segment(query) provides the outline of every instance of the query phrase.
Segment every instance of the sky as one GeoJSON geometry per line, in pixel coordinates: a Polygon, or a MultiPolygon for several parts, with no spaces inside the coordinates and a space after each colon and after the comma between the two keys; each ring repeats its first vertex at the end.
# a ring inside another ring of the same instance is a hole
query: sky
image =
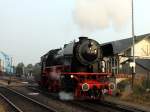
{"type": "MultiPolygon", "coordinates": [[[[8,54],[13,57],[14,63],[15,65],[20,62],[27,64],[31,63],[33,64],[40,61],[40,57],[45,53],[52,49],[57,48],[63,47],[64,44],[69,42],[75,39],[77,40],[79,36],[87,36],[98,41],[100,43],[102,43],[117,40],[131,37],[131,9],[130,5],[131,0],[0,0],[0,50],[8,54]]],[[[134,9],[135,31],[135,35],[140,35],[150,33],[150,16],[149,12],[150,10],[149,3],[150,5],[150,0],[134,0],[134,9]]]]}

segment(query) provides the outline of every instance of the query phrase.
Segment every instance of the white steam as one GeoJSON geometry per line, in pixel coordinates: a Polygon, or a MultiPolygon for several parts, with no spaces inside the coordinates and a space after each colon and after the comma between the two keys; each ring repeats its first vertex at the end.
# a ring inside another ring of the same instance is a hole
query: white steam
{"type": "Polygon", "coordinates": [[[74,93],[69,93],[62,91],[63,92],[59,92],[59,98],[62,100],[73,100],[74,99],[73,94],[74,93]]]}
{"type": "Polygon", "coordinates": [[[75,15],[75,21],[82,29],[93,30],[100,28],[106,28],[110,26],[111,25],[116,26],[114,27],[119,28],[121,27],[126,23],[129,18],[131,14],[131,0],[76,0],[75,15]]]}

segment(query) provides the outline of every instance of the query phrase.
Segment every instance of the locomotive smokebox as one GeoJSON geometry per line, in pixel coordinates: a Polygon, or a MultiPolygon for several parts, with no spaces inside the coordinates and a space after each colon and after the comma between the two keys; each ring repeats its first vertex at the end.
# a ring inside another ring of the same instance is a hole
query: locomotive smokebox
{"type": "Polygon", "coordinates": [[[101,56],[101,52],[99,43],[96,41],[92,39],[88,39],[88,37],[79,37],[79,43],[77,43],[75,47],[74,46],[75,51],[74,53],[76,58],[79,62],[80,63],[87,66],[88,65],[90,65],[94,63],[99,60],[101,56]]]}

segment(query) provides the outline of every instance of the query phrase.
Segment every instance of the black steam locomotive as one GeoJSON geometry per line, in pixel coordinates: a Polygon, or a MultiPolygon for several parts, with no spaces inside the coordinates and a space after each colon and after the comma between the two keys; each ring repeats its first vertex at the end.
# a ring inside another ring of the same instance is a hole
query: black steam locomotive
{"type": "Polygon", "coordinates": [[[41,70],[41,75],[40,86],[47,89],[50,92],[56,92],[60,94],[60,96],[62,92],[68,94],[72,93],[71,94],[73,98],[78,99],[100,99],[102,95],[104,90],[108,92],[105,93],[109,93],[109,84],[108,80],[106,80],[108,75],[110,75],[110,73],[106,73],[104,70],[103,65],[103,57],[104,55],[108,56],[108,52],[104,51],[105,46],[101,47],[99,43],[96,41],[92,39],[88,39],[87,37],[80,37],[78,42],[72,42],[68,44],[65,44],[63,49],[55,49],[51,50],[47,53],[41,57],[41,61],[42,65],[41,70]]]}

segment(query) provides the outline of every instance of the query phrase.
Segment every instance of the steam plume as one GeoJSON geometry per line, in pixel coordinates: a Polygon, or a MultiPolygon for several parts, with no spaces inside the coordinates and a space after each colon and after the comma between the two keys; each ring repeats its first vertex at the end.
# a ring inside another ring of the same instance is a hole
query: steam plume
{"type": "Polygon", "coordinates": [[[127,21],[131,14],[131,0],[76,0],[75,15],[75,21],[82,29],[93,30],[101,28],[106,28],[111,25],[116,26],[114,27],[119,28],[123,26],[127,21]]]}
{"type": "Polygon", "coordinates": [[[59,98],[62,100],[73,100],[74,98],[73,99],[73,94],[71,93],[67,93],[63,91],[59,93],[59,98]]]}

